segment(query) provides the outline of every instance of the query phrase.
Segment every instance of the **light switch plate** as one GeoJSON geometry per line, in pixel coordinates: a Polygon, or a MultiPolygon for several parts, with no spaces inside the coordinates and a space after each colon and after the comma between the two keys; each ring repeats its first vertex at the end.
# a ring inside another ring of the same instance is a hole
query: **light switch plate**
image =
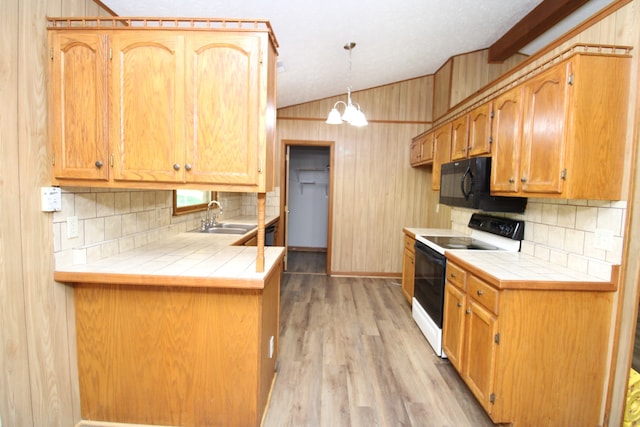
{"type": "Polygon", "coordinates": [[[41,210],[44,212],[52,212],[61,210],[61,189],[58,187],[41,187],[41,210]]]}

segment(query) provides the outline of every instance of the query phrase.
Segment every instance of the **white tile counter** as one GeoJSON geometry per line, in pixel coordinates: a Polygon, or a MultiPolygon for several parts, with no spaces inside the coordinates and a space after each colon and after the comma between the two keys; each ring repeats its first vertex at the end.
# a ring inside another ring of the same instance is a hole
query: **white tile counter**
{"type": "Polygon", "coordinates": [[[578,272],[520,252],[460,250],[445,251],[446,259],[457,264],[500,289],[532,289],[565,290],[614,291],[617,287],[617,279],[619,271],[619,266],[611,265],[611,278],[608,280],[584,273],[578,272]]]}

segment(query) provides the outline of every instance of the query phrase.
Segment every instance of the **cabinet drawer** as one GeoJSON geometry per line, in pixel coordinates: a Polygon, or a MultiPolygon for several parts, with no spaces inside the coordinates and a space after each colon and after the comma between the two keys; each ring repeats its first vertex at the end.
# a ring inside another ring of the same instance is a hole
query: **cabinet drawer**
{"type": "Polygon", "coordinates": [[[468,295],[489,310],[497,315],[498,313],[499,294],[497,290],[485,282],[474,276],[470,276],[468,282],[468,295]]]}
{"type": "Polygon", "coordinates": [[[415,247],[414,249],[415,240],[407,235],[405,235],[404,238],[404,245],[405,249],[409,250],[410,252],[415,253],[415,247]]]}
{"type": "Polygon", "coordinates": [[[466,278],[467,274],[465,270],[462,269],[456,265],[451,263],[452,262],[447,262],[446,267],[446,279],[451,283],[463,290],[467,289],[466,288],[466,278]]]}

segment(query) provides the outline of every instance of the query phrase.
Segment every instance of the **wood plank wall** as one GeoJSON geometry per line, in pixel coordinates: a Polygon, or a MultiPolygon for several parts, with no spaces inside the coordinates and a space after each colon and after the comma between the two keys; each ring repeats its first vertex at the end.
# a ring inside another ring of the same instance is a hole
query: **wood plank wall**
{"type": "Polygon", "coordinates": [[[3,215],[0,224],[0,319],[1,339],[0,364],[2,371],[0,382],[0,413],[2,426],[72,426],[80,419],[75,358],[75,338],[72,319],[67,319],[73,309],[68,288],[53,281],[53,237],[52,214],[40,212],[40,188],[49,184],[49,168],[47,152],[46,76],[47,70],[46,16],[83,16],[103,14],[95,3],[89,0],[60,0],[55,2],[38,0],[1,0],[0,5],[0,23],[3,35],[0,39],[3,57],[0,75],[0,200],[3,215]]]}
{"type": "Polygon", "coordinates": [[[333,220],[331,271],[336,274],[367,273],[397,274],[401,271],[402,239],[402,226],[424,227],[427,223],[426,209],[431,180],[430,169],[416,169],[409,166],[409,145],[411,138],[430,127],[433,75],[351,94],[353,101],[359,103],[370,123],[367,127],[357,128],[347,125],[327,125],[324,121],[334,102],[346,99],[346,94],[331,98],[278,110],[277,140],[312,140],[335,141],[333,220]]]}

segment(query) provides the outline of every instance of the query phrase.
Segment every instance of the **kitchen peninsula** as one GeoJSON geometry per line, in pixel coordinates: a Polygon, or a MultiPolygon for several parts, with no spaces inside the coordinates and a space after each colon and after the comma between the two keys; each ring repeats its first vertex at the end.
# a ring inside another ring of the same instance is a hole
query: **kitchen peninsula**
{"type": "Polygon", "coordinates": [[[274,377],[278,340],[280,278],[285,250],[280,247],[265,247],[265,272],[256,272],[256,247],[231,246],[240,236],[187,232],[93,263],[56,268],[54,279],[74,286],[78,367],[82,419],[88,421],[191,426],[215,425],[236,426],[255,426],[260,425],[274,377]]]}

